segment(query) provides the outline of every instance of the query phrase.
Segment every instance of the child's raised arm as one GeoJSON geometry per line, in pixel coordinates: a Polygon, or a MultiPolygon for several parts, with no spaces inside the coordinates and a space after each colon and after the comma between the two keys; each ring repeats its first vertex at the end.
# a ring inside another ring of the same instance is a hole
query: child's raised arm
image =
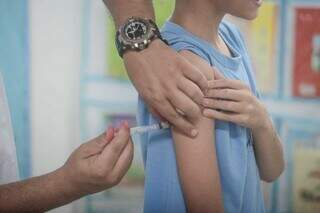
{"type": "MultiPolygon", "coordinates": [[[[198,136],[195,138],[190,138],[173,128],[173,136],[175,147],[179,177],[181,184],[188,212],[199,212],[203,213],[212,212],[223,212],[223,205],[218,166],[216,154],[215,141],[214,121],[210,119],[203,117],[199,110],[198,116],[192,120],[199,132],[198,136]]],[[[213,72],[210,66],[201,58],[188,51],[181,51],[180,54],[184,56],[188,61],[202,71],[209,80],[213,78],[213,72]]]]}

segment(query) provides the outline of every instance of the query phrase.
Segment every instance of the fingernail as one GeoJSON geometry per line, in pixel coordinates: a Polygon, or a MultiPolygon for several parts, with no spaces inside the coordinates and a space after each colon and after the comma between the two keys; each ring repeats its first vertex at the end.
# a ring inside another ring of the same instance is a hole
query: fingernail
{"type": "Polygon", "coordinates": [[[120,127],[121,128],[128,128],[128,122],[126,121],[122,121],[120,127]]]}
{"type": "Polygon", "coordinates": [[[193,137],[197,136],[198,132],[196,129],[193,129],[191,132],[191,136],[193,137]]]}
{"type": "Polygon", "coordinates": [[[113,127],[111,126],[109,126],[106,131],[106,134],[109,134],[112,128],[113,130],[113,127]]]}
{"type": "Polygon", "coordinates": [[[125,127],[128,128],[129,128],[129,124],[127,120],[125,120],[124,123],[125,127]]]}

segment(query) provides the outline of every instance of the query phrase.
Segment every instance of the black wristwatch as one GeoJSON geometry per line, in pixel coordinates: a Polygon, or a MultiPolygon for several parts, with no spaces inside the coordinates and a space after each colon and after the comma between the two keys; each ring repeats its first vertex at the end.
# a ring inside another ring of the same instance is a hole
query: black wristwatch
{"type": "Polygon", "coordinates": [[[116,34],[116,47],[121,58],[125,51],[129,50],[140,51],[148,47],[151,42],[156,39],[160,39],[167,44],[169,43],[166,40],[162,38],[161,34],[157,26],[152,19],[148,19],[136,17],[130,17],[125,23],[122,27],[120,27],[116,34]]]}

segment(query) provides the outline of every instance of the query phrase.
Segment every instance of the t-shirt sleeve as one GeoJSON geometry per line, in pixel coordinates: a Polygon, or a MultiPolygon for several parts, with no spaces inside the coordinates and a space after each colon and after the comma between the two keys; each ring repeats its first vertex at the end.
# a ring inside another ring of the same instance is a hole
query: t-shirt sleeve
{"type": "MultiPolygon", "coordinates": [[[[209,61],[209,57],[210,58],[208,54],[196,45],[197,42],[195,41],[190,42],[189,40],[182,36],[178,36],[174,37],[171,35],[171,40],[170,38],[169,43],[170,47],[174,49],[178,52],[185,50],[189,51],[197,55],[203,59],[207,61],[209,61]]],[[[166,36],[165,34],[164,36],[166,36]]]]}

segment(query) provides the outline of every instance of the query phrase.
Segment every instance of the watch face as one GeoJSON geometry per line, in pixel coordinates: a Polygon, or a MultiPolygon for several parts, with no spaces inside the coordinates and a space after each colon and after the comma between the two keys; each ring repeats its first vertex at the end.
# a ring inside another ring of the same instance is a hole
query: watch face
{"type": "Polygon", "coordinates": [[[138,20],[133,20],[135,21],[130,22],[126,25],[124,29],[124,33],[127,38],[131,40],[136,40],[143,39],[144,37],[147,33],[147,27],[146,23],[143,22],[138,20]]]}

